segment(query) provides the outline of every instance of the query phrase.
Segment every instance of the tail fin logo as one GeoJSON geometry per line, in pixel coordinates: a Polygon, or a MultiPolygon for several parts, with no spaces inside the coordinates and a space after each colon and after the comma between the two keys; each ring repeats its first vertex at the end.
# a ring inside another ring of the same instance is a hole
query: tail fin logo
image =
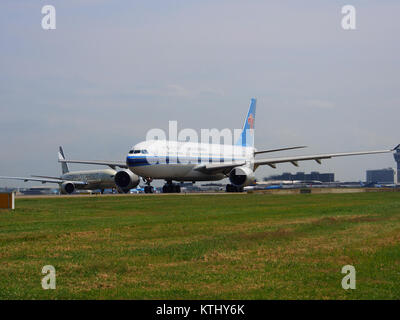
{"type": "Polygon", "coordinates": [[[254,118],[253,114],[250,114],[248,118],[248,121],[247,121],[249,125],[250,129],[254,129],[254,118]]]}

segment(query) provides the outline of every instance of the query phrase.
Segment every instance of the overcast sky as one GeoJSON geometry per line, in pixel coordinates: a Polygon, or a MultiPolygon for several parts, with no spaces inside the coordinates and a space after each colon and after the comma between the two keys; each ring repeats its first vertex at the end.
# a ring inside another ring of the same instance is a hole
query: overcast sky
{"type": "MultiPolygon", "coordinates": [[[[303,144],[310,147],[303,151],[278,153],[272,156],[383,149],[400,144],[398,125],[400,113],[400,18],[400,1],[388,1],[294,1],[211,1],[171,0],[150,1],[123,1],[75,0],[63,1],[1,0],[0,8],[0,175],[28,176],[32,174],[60,175],[60,167],[57,161],[57,147],[63,145],[68,158],[122,160],[131,146],[145,139],[148,130],[154,128],[168,129],[168,120],[177,120],[180,128],[240,128],[252,96],[258,99],[256,122],[256,144],[259,149],[303,144]],[[356,7],[357,30],[344,31],[341,27],[341,7],[350,3],[356,7]],[[57,29],[44,31],[41,26],[41,7],[47,4],[55,5],[57,29]]],[[[328,160],[320,166],[314,162],[303,162],[299,169],[287,164],[279,165],[277,169],[261,168],[256,171],[258,177],[283,172],[310,171],[335,172],[338,180],[365,180],[365,170],[394,167],[393,155],[385,154],[328,160]]],[[[0,181],[0,186],[30,186],[22,182],[0,181]]],[[[70,169],[93,168],[85,165],[70,165],[70,169]]]]}

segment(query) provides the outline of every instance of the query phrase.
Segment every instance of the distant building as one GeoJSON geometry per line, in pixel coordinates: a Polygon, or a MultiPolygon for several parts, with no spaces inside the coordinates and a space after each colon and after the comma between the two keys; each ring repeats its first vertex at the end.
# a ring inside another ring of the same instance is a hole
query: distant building
{"type": "Polygon", "coordinates": [[[366,173],[366,182],[369,183],[376,182],[374,183],[387,184],[393,184],[394,182],[395,173],[394,169],[390,168],[385,168],[387,169],[371,170],[367,170],[366,173]]]}
{"type": "Polygon", "coordinates": [[[280,175],[274,175],[264,178],[264,181],[275,180],[285,180],[292,181],[296,180],[301,181],[320,181],[326,183],[335,181],[335,174],[333,173],[322,173],[315,171],[312,172],[308,174],[307,174],[303,172],[298,172],[295,174],[293,174],[286,172],[280,175]]]}
{"type": "Polygon", "coordinates": [[[57,194],[59,193],[59,189],[57,188],[51,187],[33,186],[34,187],[24,189],[20,189],[20,192],[25,195],[46,195],[57,194]]]}

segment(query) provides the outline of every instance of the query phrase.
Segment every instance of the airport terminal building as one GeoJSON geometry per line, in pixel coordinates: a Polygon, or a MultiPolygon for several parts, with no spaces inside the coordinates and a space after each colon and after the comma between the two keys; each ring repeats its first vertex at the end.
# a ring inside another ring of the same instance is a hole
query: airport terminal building
{"type": "Polygon", "coordinates": [[[315,171],[312,172],[308,174],[304,172],[298,172],[294,174],[286,172],[280,175],[274,175],[264,178],[264,181],[274,180],[278,180],[295,181],[295,180],[302,181],[318,181],[327,183],[330,182],[334,182],[335,180],[335,174],[333,173],[322,173],[315,171]]]}
{"type": "Polygon", "coordinates": [[[393,168],[385,168],[387,169],[371,170],[367,170],[366,173],[366,182],[369,183],[393,184],[394,182],[395,176],[395,172],[393,168]]]}

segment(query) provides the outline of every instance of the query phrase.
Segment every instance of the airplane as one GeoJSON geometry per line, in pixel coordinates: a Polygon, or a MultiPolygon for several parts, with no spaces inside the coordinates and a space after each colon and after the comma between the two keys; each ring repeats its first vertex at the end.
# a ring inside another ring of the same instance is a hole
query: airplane
{"type": "Polygon", "coordinates": [[[138,143],[129,151],[125,161],[81,160],[70,160],[62,159],[58,162],[106,165],[114,169],[118,167],[123,168],[115,174],[115,183],[121,188],[134,188],[141,177],[146,181],[145,193],[153,193],[153,187],[149,184],[155,179],[161,179],[167,181],[163,188],[163,193],[180,193],[180,185],[172,182],[197,181],[214,181],[229,178],[230,183],[226,187],[226,192],[243,192],[245,187],[255,183],[255,170],[262,165],[267,165],[275,169],[277,164],[284,163],[290,163],[297,167],[299,161],[315,160],[320,165],[322,160],[337,157],[386,153],[392,152],[399,149],[400,145],[392,149],[371,151],[323,154],[275,158],[257,159],[257,155],[265,153],[304,148],[306,146],[300,146],[258,151],[254,146],[254,134],[256,103],[256,99],[252,97],[240,136],[234,145],[229,145],[163,140],[149,140],[138,143]],[[182,150],[191,150],[190,153],[182,153],[182,150]]]}
{"type": "Polygon", "coordinates": [[[244,187],[245,191],[253,190],[274,189],[279,189],[284,187],[293,186],[319,185],[320,185],[324,184],[320,181],[316,180],[269,180],[265,181],[257,182],[255,184],[244,187]]]}
{"type": "Polygon", "coordinates": [[[279,184],[272,184],[268,185],[263,185],[257,186],[259,185],[253,186],[246,186],[244,187],[244,191],[262,190],[278,189],[282,189],[283,187],[283,185],[279,184]]]}
{"type": "Polygon", "coordinates": [[[133,194],[142,193],[144,192],[144,188],[139,186],[135,187],[137,188],[130,189],[130,193],[133,194]]]}
{"type": "MultiPolygon", "coordinates": [[[[38,181],[44,183],[59,183],[60,193],[65,194],[71,194],[76,190],[91,190],[100,189],[103,194],[104,189],[117,187],[114,181],[114,178],[117,171],[112,169],[77,171],[69,171],[68,165],[64,162],[61,162],[62,175],[59,177],[39,176],[25,177],[16,177],[0,176],[0,179],[10,179],[28,181],[38,181]]],[[[65,160],[64,152],[60,145],[58,155],[59,160],[65,160]]],[[[120,189],[119,192],[127,192],[130,190],[120,189]]]]}

